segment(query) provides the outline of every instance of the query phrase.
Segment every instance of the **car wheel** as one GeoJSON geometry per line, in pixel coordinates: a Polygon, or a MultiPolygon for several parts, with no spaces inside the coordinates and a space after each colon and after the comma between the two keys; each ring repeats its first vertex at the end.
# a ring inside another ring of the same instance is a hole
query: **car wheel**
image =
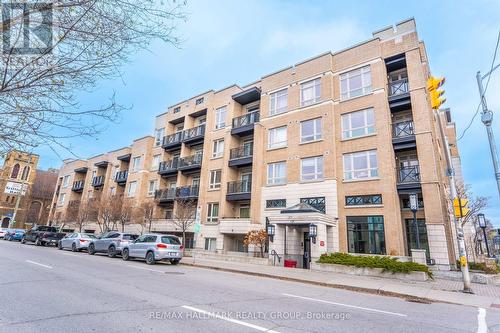
{"type": "Polygon", "coordinates": [[[43,244],[42,243],[40,239],[38,238],[36,238],[35,242],[35,246],[39,246],[43,244]]]}
{"type": "Polygon", "coordinates": [[[129,256],[129,250],[126,248],[122,250],[122,258],[124,261],[128,261],[130,257],[129,256]]]}
{"type": "Polygon", "coordinates": [[[146,255],[146,263],[149,265],[154,265],[156,262],[154,255],[155,254],[151,251],[149,251],[146,255]]]}
{"type": "Polygon", "coordinates": [[[172,265],[177,265],[179,262],[179,260],[177,259],[171,259],[170,262],[172,265]]]}
{"type": "Polygon", "coordinates": [[[58,248],[59,250],[63,250],[62,244],[60,240],[58,243],[58,248]]]}
{"type": "Polygon", "coordinates": [[[115,246],[110,246],[108,249],[108,257],[113,258],[116,256],[116,250],[115,246]]]}
{"type": "Polygon", "coordinates": [[[72,252],[77,252],[78,251],[76,247],[76,245],[74,242],[72,245],[72,252]]]}
{"type": "Polygon", "coordinates": [[[88,254],[90,255],[94,255],[95,253],[95,248],[94,244],[90,244],[88,248],[88,254]]]}
{"type": "Polygon", "coordinates": [[[26,242],[24,237],[22,237],[21,242],[23,244],[27,243],[26,242]]]}

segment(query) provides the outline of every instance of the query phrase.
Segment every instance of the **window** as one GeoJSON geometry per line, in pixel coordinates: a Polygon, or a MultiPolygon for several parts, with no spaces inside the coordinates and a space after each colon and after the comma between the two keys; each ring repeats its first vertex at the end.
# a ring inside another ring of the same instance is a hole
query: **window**
{"type": "Polygon", "coordinates": [[[320,78],[318,78],[301,84],[300,90],[300,94],[301,106],[307,106],[315,103],[320,101],[321,82],[320,78]]]}
{"type": "Polygon", "coordinates": [[[286,88],[279,91],[270,94],[270,115],[274,115],[283,113],[287,111],[287,90],[286,88]]]}
{"type": "Polygon", "coordinates": [[[221,170],[213,170],[209,172],[211,173],[210,174],[209,189],[220,189],[221,185],[221,170]]]}
{"type": "Polygon", "coordinates": [[[248,205],[243,205],[239,207],[239,217],[242,218],[250,218],[250,206],[248,205]]]}
{"type": "Polygon", "coordinates": [[[382,195],[380,194],[375,194],[373,195],[366,195],[350,196],[346,196],[345,199],[345,205],[347,206],[351,206],[372,205],[381,205],[382,203],[382,195]]]}
{"type": "Polygon", "coordinates": [[[66,175],[63,177],[62,186],[64,188],[68,187],[70,176],[71,175],[66,175]]]}
{"type": "Polygon", "coordinates": [[[301,132],[301,141],[302,143],[319,140],[322,138],[322,120],[321,118],[318,118],[314,119],[308,120],[300,122],[302,123],[300,128],[301,132]]]}
{"type": "Polygon", "coordinates": [[[286,206],[286,199],[273,199],[269,200],[266,200],[266,208],[270,209],[273,208],[285,208],[286,206]]]}
{"type": "Polygon", "coordinates": [[[174,114],[180,112],[181,109],[179,105],[177,108],[176,106],[173,110],[173,112],[174,114]]]}
{"type": "Polygon", "coordinates": [[[133,181],[129,183],[129,186],[127,194],[128,197],[134,197],[136,192],[137,186],[137,182],[135,181],[133,181]]]}
{"type": "Polygon", "coordinates": [[[207,222],[211,222],[214,223],[218,222],[219,207],[219,203],[208,203],[207,220],[207,222]]]}
{"type": "Polygon", "coordinates": [[[204,97],[203,97],[196,99],[195,104],[195,105],[199,105],[203,103],[204,103],[204,97]]]}
{"type": "Polygon", "coordinates": [[[277,148],[286,147],[287,143],[287,126],[281,126],[283,127],[274,128],[269,130],[268,137],[268,148],[271,149],[277,148]]]}
{"type": "Polygon", "coordinates": [[[281,184],[285,184],[286,182],[286,162],[282,162],[272,163],[268,164],[268,171],[267,184],[270,185],[281,184]]]}
{"type": "Polygon", "coordinates": [[[16,179],[17,179],[20,169],[20,165],[19,164],[15,164],[13,168],[12,167],[11,178],[16,179]]]}
{"type": "Polygon", "coordinates": [[[325,197],[311,197],[309,198],[301,198],[300,201],[301,203],[305,203],[309,205],[314,208],[323,213],[326,213],[326,201],[325,197]]]}
{"type": "Polygon", "coordinates": [[[59,197],[58,205],[60,205],[60,206],[64,204],[66,194],[65,193],[61,193],[59,197]]]}
{"type": "Polygon", "coordinates": [[[348,241],[348,251],[351,253],[380,254],[385,254],[386,252],[385,248],[384,225],[384,221],[383,216],[348,216],[347,219],[348,241]]]}
{"type": "Polygon", "coordinates": [[[315,157],[301,159],[301,181],[311,181],[323,179],[323,156],[319,156],[315,157]]]}
{"type": "Polygon", "coordinates": [[[141,158],[139,155],[138,157],[134,157],[133,160],[133,168],[132,166],[133,171],[138,171],[140,168],[141,158]]]}
{"type": "Polygon", "coordinates": [[[113,196],[116,194],[116,188],[115,187],[111,187],[110,190],[110,195],[113,196]]]}
{"type": "Polygon", "coordinates": [[[221,157],[223,156],[224,148],[224,139],[213,140],[213,150],[212,157],[215,158],[221,157]]]}
{"type": "Polygon", "coordinates": [[[375,132],[374,121],[374,113],[373,109],[365,109],[367,110],[358,111],[342,115],[342,138],[345,139],[353,138],[371,134],[375,132]]]}
{"type": "Polygon", "coordinates": [[[367,94],[371,92],[371,82],[370,65],[362,68],[358,69],[342,74],[340,77],[341,100],[344,100],[360,96],[367,94]]]}
{"type": "Polygon", "coordinates": [[[158,155],[154,155],[152,161],[152,168],[156,168],[158,167],[160,163],[161,156],[159,153],[158,155]]]}
{"type": "Polygon", "coordinates": [[[377,159],[376,150],[367,151],[345,154],[343,155],[344,169],[344,180],[367,179],[377,177],[378,175],[377,159]]]}
{"type": "Polygon", "coordinates": [[[227,111],[227,107],[225,106],[217,109],[216,108],[215,121],[215,129],[220,129],[225,127],[225,123],[227,111]]]}
{"type": "Polygon", "coordinates": [[[169,209],[171,208],[165,210],[165,219],[173,219],[173,209],[169,209]]]}
{"type": "Polygon", "coordinates": [[[165,130],[164,128],[160,128],[155,130],[155,146],[160,146],[162,142],[162,138],[163,138],[165,134],[165,130]]]}
{"type": "Polygon", "coordinates": [[[216,252],[216,238],[205,238],[205,250],[210,251],[216,252]]]}
{"type": "Polygon", "coordinates": [[[21,175],[21,180],[27,180],[30,172],[30,168],[29,166],[25,166],[23,169],[22,176],[21,175]]]}
{"type": "Polygon", "coordinates": [[[157,188],[157,180],[151,180],[149,181],[148,190],[148,196],[153,196],[157,188]]]}

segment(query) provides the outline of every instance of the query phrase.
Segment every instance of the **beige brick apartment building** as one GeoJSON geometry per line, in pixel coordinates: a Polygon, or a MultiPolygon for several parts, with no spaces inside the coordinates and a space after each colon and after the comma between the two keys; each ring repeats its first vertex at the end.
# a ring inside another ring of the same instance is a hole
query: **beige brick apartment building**
{"type": "MultiPolygon", "coordinates": [[[[244,87],[233,85],[217,91],[211,90],[174,105],[155,118],[155,135],[135,140],[131,146],[83,160],[64,161],[53,203],[52,218],[62,217],[68,205],[109,193],[123,194],[137,202],[152,200],[156,203],[154,231],[180,232],[171,222],[180,198],[197,199],[197,219],[202,226],[195,235],[191,225],[189,236],[197,249],[222,253],[244,252],[243,237],[246,232],[274,226],[275,235],[267,250],[297,261],[299,266],[308,266],[307,257],[316,257],[328,251],[409,256],[414,247],[415,231],[408,201],[408,193],[419,193],[420,208],[417,214],[421,244],[427,251],[429,261],[444,269],[455,262],[454,229],[449,215],[448,188],[443,142],[437,121],[442,121],[450,143],[456,143],[455,130],[448,110],[437,113],[431,109],[426,84],[430,71],[424,44],[418,39],[414,19],[374,32],[372,39],[334,53],[328,52],[267,75],[244,87]],[[311,223],[317,228],[317,235],[312,243],[308,234],[311,223]]],[[[452,151],[459,166],[458,150],[452,151]]]]}

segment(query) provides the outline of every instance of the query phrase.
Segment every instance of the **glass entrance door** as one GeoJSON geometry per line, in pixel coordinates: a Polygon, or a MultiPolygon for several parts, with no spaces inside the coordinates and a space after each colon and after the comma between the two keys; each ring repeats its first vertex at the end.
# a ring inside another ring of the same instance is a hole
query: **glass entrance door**
{"type": "MultiPolygon", "coordinates": [[[[416,230],[415,225],[413,219],[405,219],[405,227],[406,233],[407,247],[408,255],[412,256],[411,255],[411,249],[417,249],[416,238],[416,230]]],[[[425,219],[417,219],[419,235],[420,249],[426,249],[426,257],[428,261],[430,257],[429,254],[429,246],[426,226],[425,219]]]]}

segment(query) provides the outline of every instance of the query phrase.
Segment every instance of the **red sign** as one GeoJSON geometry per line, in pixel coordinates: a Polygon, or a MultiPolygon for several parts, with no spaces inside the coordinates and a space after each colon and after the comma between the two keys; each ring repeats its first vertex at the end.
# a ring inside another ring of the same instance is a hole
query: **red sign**
{"type": "Polygon", "coordinates": [[[324,241],[320,241],[320,246],[324,247],[322,246],[324,246],[324,241]]]}

